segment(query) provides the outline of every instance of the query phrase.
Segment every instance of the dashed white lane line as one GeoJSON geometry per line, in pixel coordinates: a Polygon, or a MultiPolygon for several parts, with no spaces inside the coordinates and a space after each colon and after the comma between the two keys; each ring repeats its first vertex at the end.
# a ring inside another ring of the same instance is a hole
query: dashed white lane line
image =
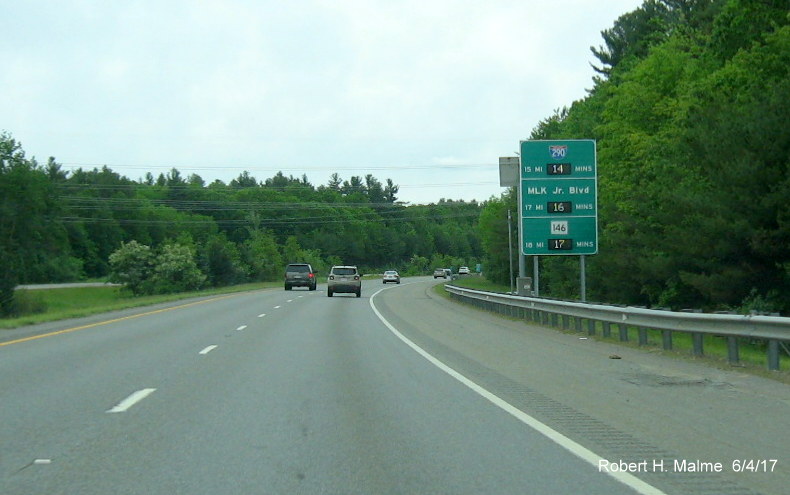
{"type": "Polygon", "coordinates": [[[247,327],[247,325],[243,325],[239,326],[236,330],[238,331],[242,331],[246,329],[247,327]]]}
{"type": "Polygon", "coordinates": [[[218,347],[218,345],[212,345],[208,346],[199,352],[200,355],[205,355],[212,351],[218,347]]]}
{"type": "Polygon", "coordinates": [[[286,303],[290,303],[293,302],[293,299],[290,299],[286,301],[286,303]]]}
{"type": "Polygon", "coordinates": [[[279,304],[278,306],[276,306],[272,309],[280,309],[281,307],[279,304]]]}
{"type": "MultiPolygon", "coordinates": [[[[373,311],[381,322],[399,339],[432,364],[493,404],[587,463],[599,468],[599,462],[604,458],[517,408],[498,396],[479,385],[435,357],[406,337],[399,331],[379,312],[374,303],[374,298],[384,289],[380,289],[370,297],[369,304],[373,311]]],[[[665,495],[664,492],[627,472],[617,471],[605,471],[609,476],[626,485],[643,495],[665,495]]]]}
{"type": "Polygon", "coordinates": [[[266,314],[264,313],[261,314],[260,315],[259,313],[258,318],[262,318],[266,316],[266,314]]]}
{"type": "Polygon", "coordinates": [[[130,408],[145,398],[156,390],[155,388],[145,388],[137,391],[133,393],[125,399],[112,408],[106,411],[108,413],[117,413],[126,412],[130,408]]]}

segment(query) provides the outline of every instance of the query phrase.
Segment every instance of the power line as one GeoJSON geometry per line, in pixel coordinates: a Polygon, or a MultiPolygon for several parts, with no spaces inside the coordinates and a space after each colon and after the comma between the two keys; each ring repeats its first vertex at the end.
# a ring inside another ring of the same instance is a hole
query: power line
{"type": "Polygon", "coordinates": [[[171,220],[93,217],[82,217],[66,216],[54,217],[54,219],[65,223],[89,223],[93,224],[110,223],[129,225],[171,225],[175,223],[179,225],[251,225],[255,223],[266,226],[275,225],[310,225],[319,226],[341,224],[348,224],[358,222],[368,222],[372,220],[384,220],[389,223],[402,222],[411,222],[423,220],[439,221],[454,218],[472,218],[480,216],[478,212],[468,212],[464,213],[416,216],[380,219],[375,216],[338,218],[336,215],[328,216],[300,217],[289,217],[245,219],[216,219],[212,218],[196,219],[179,219],[175,221],[171,220]]]}
{"type": "MultiPolygon", "coordinates": [[[[329,170],[304,166],[274,167],[223,165],[197,166],[181,166],[184,170],[223,171],[236,170],[250,172],[256,171],[263,172],[297,172],[306,173],[311,172],[332,174],[338,171],[398,170],[458,169],[488,167],[494,168],[498,165],[494,163],[467,163],[463,164],[439,164],[417,165],[396,165],[374,166],[369,165],[333,167],[329,170]]],[[[64,162],[58,164],[72,168],[92,167],[97,168],[102,167],[141,170],[170,170],[175,169],[181,171],[177,165],[150,165],[128,164],[64,162]]]]}
{"type": "MultiPolygon", "coordinates": [[[[87,188],[99,190],[128,190],[134,188],[166,188],[172,190],[196,190],[213,191],[218,190],[211,187],[211,183],[207,186],[198,186],[189,184],[173,185],[159,185],[155,184],[151,185],[143,183],[135,182],[130,184],[101,184],[79,183],[61,183],[56,185],[60,188],[87,188]]],[[[318,193],[317,187],[328,187],[324,185],[316,186],[305,184],[292,184],[281,186],[277,186],[264,184],[262,185],[257,184],[253,186],[235,186],[225,185],[229,191],[235,191],[249,189],[258,189],[282,191],[289,190],[311,190],[318,193]]],[[[409,184],[394,184],[400,189],[412,189],[442,187],[455,187],[489,185],[497,185],[498,181],[477,181],[475,182],[452,182],[409,184]]],[[[365,185],[342,188],[356,192],[367,191],[367,186],[365,185]]]]}

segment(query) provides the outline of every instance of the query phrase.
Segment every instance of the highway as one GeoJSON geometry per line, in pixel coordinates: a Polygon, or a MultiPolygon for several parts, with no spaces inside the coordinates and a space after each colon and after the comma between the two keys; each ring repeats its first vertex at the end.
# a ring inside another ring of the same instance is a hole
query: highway
{"type": "Polygon", "coordinates": [[[500,494],[784,494],[790,484],[790,390],[779,382],[595,341],[487,314],[452,302],[432,292],[432,278],[406,279],[398,286],[365,281],[361,299],[348,294],[327,298],[324,284],[317,290],[266,290],[203,299],[0,333],[0,493],[7,495],[66,494],[500,494]]]}

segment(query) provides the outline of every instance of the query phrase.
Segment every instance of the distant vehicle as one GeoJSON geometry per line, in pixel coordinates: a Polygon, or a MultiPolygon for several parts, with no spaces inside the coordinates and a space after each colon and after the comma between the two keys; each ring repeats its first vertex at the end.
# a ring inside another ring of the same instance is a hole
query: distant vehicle
{"type": "Polygon", "coordinates": [[[433,278],[435,279],[440,277],[446,279],[448,275],[446,269],[436,268],[433,274],[433,278]]]}
{"type": "Polygon", "coordinates": [[[330,271],[328,277],[327,296],[331,297],[336,293],[355,293],[357,298],[361,297],[361,276],[356,266],[333,266],[330,271]]]}
{"type": "Polygon", "coordinates": [[[382,283],[385,284],[389,282],[393,282],[399,284],[400,284],[400,277],[397,271],[393,270],[389,270],[384,272],[382,280],[382,283]]]}
{"type": "Polygon", "coordinates": [[[310,264],[304,263],[294,263],[286,266],[284,280],[284,287],[286,291],[290,290],[294,287],[307,287],[312,291],[316,290],[317,284],[316,275],[310,264]]]}
{"type": "Polygon", "coordinates": [[[448,277],[452,279],[452,270],[450,269],[443,269],[446,275],[446,277],[448,277]]]}
{"type": "Polygon", "coordinates": [[[464,266],[463,266],[459,268],[458,273],[460,275],[468,275],[470,274],[470,270],[468,267],[464,266]]]}

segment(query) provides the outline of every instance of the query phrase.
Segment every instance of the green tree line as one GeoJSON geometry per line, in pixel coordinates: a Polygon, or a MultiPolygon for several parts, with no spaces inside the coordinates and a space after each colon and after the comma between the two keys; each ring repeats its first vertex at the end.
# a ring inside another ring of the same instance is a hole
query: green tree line
{"type": "Polygon", "coordinates": [[[66,281],[107,277],[116,268],[114,275],[120,280],[129,275],[128,263],[135,258],[147,275],[145,284],[129,286],[137,293],[161,292],[255,281],[278,280],[288,262],[309,262],[325,273],[332,264],[356,264],[365,271],[391,268],[422,273],[436,266],[471,264],[483,255],[476,227],[482,204],[441,199],[437,204],[405,206],[397,201],[399,187],[389,179],[383,182],[370,174],[343,179],[334,173],[326,184],[315,186],[306,178],[278,174],[260,181],[245,171],[227,184],[217,180],[207,185],[197,174],[185,177],[177,170],[132,181],[107,167],[67,172],[51,157],[45,166],[26,157],[21,145],[7,132],[0,134],[0,290],[3,313],[13,312],[13,289],[17,284],[66,281]]]}
{"type": "MultiPolygon", "coordinates": [[[[599,254],[588,258],[588,297],[606,302],[677,308],[739,309],[790,312],[790,73],[790,16],[787,0],[647,0],[636,10],[622,16],[603,34],[604,46],[591,48],[599,62],[589,95],[539,122],[531,134],[530,139],[568,139],[591,138],[597,140],[599,187],[599,254]]],[[[565,298],[578,297],[578,258],[546,257],[541,259],[542,294],[565,298]]],[[[518,212],[512,192],[486,206],[480,221],[484,246],[499,242],[507,208],[518,212]]],[[[498,245],[487,250],[490,272],[507,281],[507,256],[498,245]]]]}

